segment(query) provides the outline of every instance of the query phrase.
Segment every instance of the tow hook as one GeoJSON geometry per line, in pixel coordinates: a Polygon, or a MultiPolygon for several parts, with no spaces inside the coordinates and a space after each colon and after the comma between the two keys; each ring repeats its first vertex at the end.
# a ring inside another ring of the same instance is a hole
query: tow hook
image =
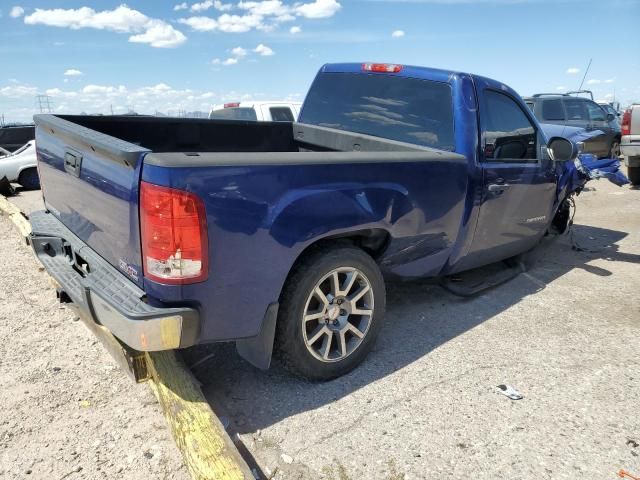
{"type": "Polygon", "coordinates": [[[63,289],[57,287],[56,292],[56,296],[58,300],[61,304],[64,304],[73,303],[72,299],[69,296],[63,289]]]}

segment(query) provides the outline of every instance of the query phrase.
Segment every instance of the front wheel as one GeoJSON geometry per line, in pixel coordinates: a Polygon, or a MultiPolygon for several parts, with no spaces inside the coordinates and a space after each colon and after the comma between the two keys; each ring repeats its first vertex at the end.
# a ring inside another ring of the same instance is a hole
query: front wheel
{"type": "Polygon", "coordinates": [[[295,373],[311,380],[327,380],[346,374],[362,362],[372,347],[383,322],[385,306],[385,290],[383,278],[377,265],[367,253],[354,247],[335,247],[319,249],[301,261],[287,281],[281,299],[277,329],[276,348],[286,368],[295,373]]]}
{"type": "Polygon", "coordinates": [[[621,153],[620,148],[620,144],[618,140],[614,140],[611,145],[609,153],[609,158],[616,159],[620,157],[621,153]]]}

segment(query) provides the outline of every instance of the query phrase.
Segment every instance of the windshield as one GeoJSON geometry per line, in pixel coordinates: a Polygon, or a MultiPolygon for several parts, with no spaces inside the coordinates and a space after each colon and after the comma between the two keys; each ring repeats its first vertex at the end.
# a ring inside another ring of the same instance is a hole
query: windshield
{"type": "Polygon", "coordinates": [[[388,75],[371,75],[344,73],[325,73],[318,76],[307,97],[299,122],[339,129],[451,151],[454,151],[454,132],[451,87],[446,83],[388,75]]]}

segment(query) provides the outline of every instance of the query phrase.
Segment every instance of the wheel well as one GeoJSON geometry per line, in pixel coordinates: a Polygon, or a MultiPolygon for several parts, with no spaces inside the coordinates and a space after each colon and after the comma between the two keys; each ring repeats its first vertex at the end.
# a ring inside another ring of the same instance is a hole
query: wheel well
{"type": "Polygon", "coordinates": [[[333,245],[348,244],[360,248],[376,259],[386,250],[391,235],[386,230],[380,229],[367,229],[358,231],[345,233],[323,238],[311,244],[305,248],[298,258],[301,258],[310,252],[319,248],[325,248],[333,245]]]}
{"type": "Polygon", "coordinates": [[[24,168],[19,172],[18,177],[19,178],[25,173],[27,173],[33,170],[37,172],[37,167],[35,166],[30,166],[25,168],[24,168]]]}
{"type": "Polygon", "coordinates": [[[381,256],[387,248],[390,238],[389,232],[382,229],[363,229],[365,230],[353,231],[322,238],[310,244],[299,254],[288,273],[287,278],[294,272],[300,262],[308,256],[320,250],[336,246],[354,246],[363,250],[375,259],[381,256]]]}

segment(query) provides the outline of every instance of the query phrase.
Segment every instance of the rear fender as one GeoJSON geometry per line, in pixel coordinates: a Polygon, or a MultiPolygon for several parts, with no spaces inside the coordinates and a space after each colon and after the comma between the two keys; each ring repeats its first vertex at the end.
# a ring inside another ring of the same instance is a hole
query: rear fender
{"type": "Polygon", "coordinates": [[[413,210],[407,190],[398,184],[381,182],[364,186],[356,183],[349,183],[318,185],[288,192],[281,198],[271,210],[269,222],[271,235],[281,244],[289,247],[298,246],[298,255],[311,244],[324,239],[339,236],[348,236],[349,233],[374,228],[391,231],[398,220],[413,210]]]}

